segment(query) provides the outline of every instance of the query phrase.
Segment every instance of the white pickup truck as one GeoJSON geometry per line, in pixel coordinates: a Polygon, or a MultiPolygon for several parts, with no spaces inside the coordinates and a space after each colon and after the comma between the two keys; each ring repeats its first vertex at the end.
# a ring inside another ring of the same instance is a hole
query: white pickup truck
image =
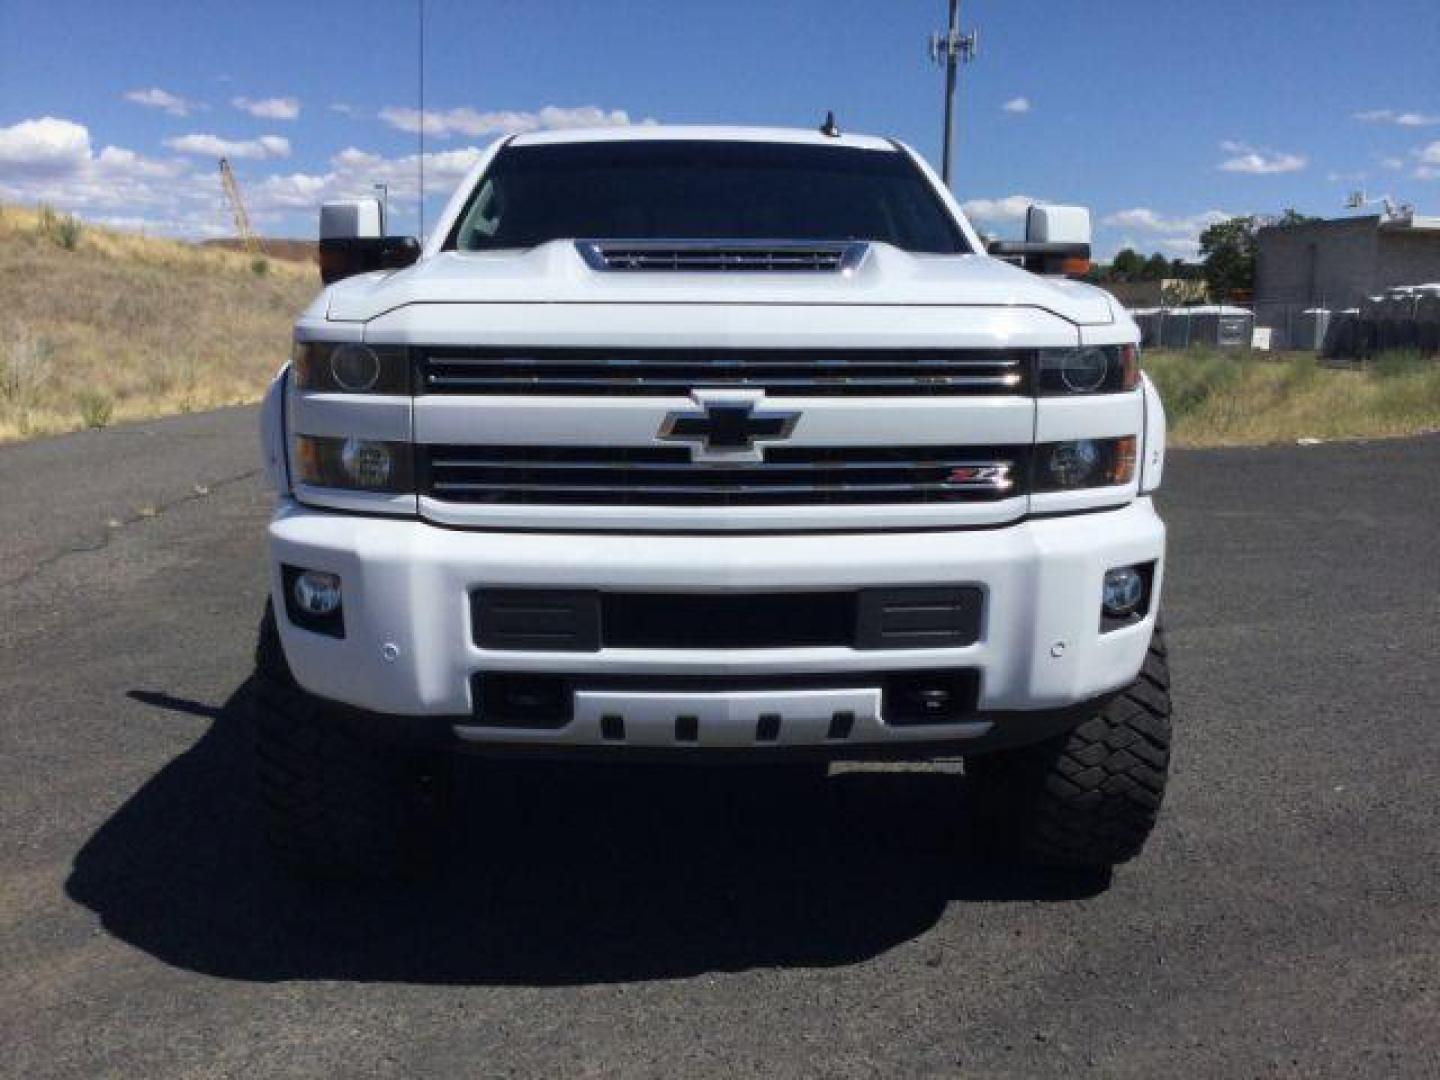
{"type": "Polygon", "coordinates": [[[805,765],[862,757],[959,758],[991,829],[1021,857],[1077,865],[1109,865],[1136,856],[1155,822],[1166,779],[1171,729],[1165,646],[1158,621],[1166,534],[1149,498],[1162,479],[1165,415],[1139,364],[1137,326],[1108,294],[1068,277],[1089,258],[1089,213],[1076,207],[1032,207],[1025,241],[985,244],[920,156],[891,139],[806,131],[661,126],[513,135],[485,150],[423,244],[385,236],[379,204],[361,199],[322,208],[320,262],[327,286],[295,324],[293,357],[264,400],[262,446],[279,501],[267,538],[273,588],[257,651],[256,726],[263,798],[273,848],[289,867],[312,874],[388,873],[424,864],[445,813],[454,750],[688,763],[805,765]]]}

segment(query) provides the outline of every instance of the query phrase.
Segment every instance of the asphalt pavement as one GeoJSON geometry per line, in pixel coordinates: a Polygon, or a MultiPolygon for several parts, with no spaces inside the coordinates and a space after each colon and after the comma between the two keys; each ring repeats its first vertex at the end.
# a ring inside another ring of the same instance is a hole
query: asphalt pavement
{"type": "Polygon", "coordinates": [[[963,778],[952,768],[847,770],[800,789],[746,788],[707,773],[526,767],[502,782],[468,765],[446,873],[428,884],[329,890],[287,882],[264,859],[251,808],[244,710],[254,629],[265,596],[261,541],[269,502],[260,482],[252,410],[238,409],[0,448],[0,1074],[29,1077],[314,1076],[1437,1076],[1440,1062],[1440,438],[1173,454],[1161,508],[1172,529],[1167,595],[1179,747],[1163,820],[1145,855],[1108,877],[1027,871],[991,863],[970,827],[963,778]]]}

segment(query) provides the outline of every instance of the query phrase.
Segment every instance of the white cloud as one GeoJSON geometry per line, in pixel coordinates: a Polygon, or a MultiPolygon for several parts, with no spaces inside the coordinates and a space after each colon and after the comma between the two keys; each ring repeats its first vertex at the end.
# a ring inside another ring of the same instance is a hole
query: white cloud
{"type": "Polygon", "coordinates": [[[1435,140],[1426,145],[1412,150],[1411,155],[1418,163],[1411,174],[1412,178],[1422,180],[1431,180],[1440,179],[1440,140],[1435,140]]]}
{"type": "Polygon", "coordinates": [[[385,160],[382,156],[361,150],[354,147],[348,147],[332,157],[332,164],[340,168],[355,169],[374,168],[383,164],[385,160]]]}
{"type": "Polygon", "coordinates": [[[339,114],[352,117],[356,115],[358,111],[353,105],[343,102],[335,102],[328,105],[329,111],[339,114]]]}
{"type": "Polygon", "coordinates": [[[1199,246],[1198,237],[1208,226],[1227,220],[1235,215],[1215,208],[1190,215],[1167,216],[1144,206],[1113,212],[1101,220],[1104,225],[1127,230],[1125,239],[1121,246],[1141,250],[1152,250],[1156,248],[1173,255],[1192,260],[1198,255],[1199,246]],[[1140,242],[1133,238],[1135,232],[1149,234],[1149,239],[1140,242]]]}
{"type": "Polygon", "coordinates": [[[94,160],[102,172],[112,172],[138,178],[171,178],[186,170],[184,163],[176,161],[160,161],[146,158],[129,149],[112,146],[106,146],[94,160]]]}
{"type": "MultiPolygon", "coordinates": [[[[88,128],[70,120],[43,117],[0,128],[0,201],[49,205],[99,224],[169,236],[200,237],[230,235],[233,228],[213,160],[217,156],[249,157],[254,163],[240,180],[245,203],[258,229],[279,234],[307,234],[313,230],[315,209],[327,199],[373,196],[375,182],[388,184],[392,210],[412,218],[418,188],[418,158],[414,154],[390,158],[350,146],[333,156],[326,167],[316,171],[264,174],[265,163],[289,151],[289,143],[274,136],[244,144],[207,135],[191,135],[172,140],[172,149],[211,160],[152,159],[125,147],[108,146],[95,150],[88,128]]],[[[479,158],[481,150],[471,145],[425,155],[425,190],[430,194],[449,192],[479,158]]]]}
{"type": "Polygon", "coordinates": [[[1417,127],[1430,126],[1440,123],[1440,115],[1427,114],[1411,111],[1400,111],[1389,109],[1374,109],[1354,113],[1352,118],[1369,123],[1386,123],[1406,127],[1417,127]]]}
{"type": "Polygon", "coordinates": [[[206,133],[194,133],[165,140],[165,145],[178,153],[207,157],[227,157],[241,159],[273,159],[290,157],[291,149],[288,139],[278,136],[264,136],[249,140],[230,140],[206,133]]]}
{"type": "MultiPolygon", "coordinates": [[[[375,196],[374,183],[386,183],[391,203],[414,201],[418,188],[418,154],[389,158],[350,146],[333,156],[328,170],[319,174],[303,173],[269,176],[245,188],[246,205],[254,212],[314,211],[326,200],[375,196]]],[[[449,192],[479,159],[481,152],[477,146],[425,154],[425,189],[428,194],[449,192]]]]}
{"type": "Polygon", "coordinates": [[[1181,237],[1172,237],[1159,240],[1160,247],[1182,258],[1193,260],[1199,255],[1199,240],[1181,237]]]}
{"type": "Polygon", "coordinates": [[[70,121],[48,117],[21,121],[11,126],[0,129],[0,177],[62,175],[72,171],[91,158],[90,134],[85,127],[70,121]]]}
{"type": "Polygon", "coordinates": [[[1006,223],[1024,219],[1029,207],[1038,201],[1035,197],[1019,194],[1014,194],[1009,196],[998,198],[979,198],[966,201],[962,204],[962,208],[968,218],[988,223],[1006,223]]]}
{"type": "MultiPolygon", "coordinates": [[[[595,106],[566,107],[546,106],[537,112],[523,111],[496,111],[480,112],[466,106],[440,111],[426,110],[423,121],[425,135],[445,139],[454,133],[473,138],[489,134],[501,134],[536,130],[626,126],[632,122],[624,109],[605,110],[595,106]]],[[[414,108],[392,106],[381,109],[378,115],[382,121],[399,130],[414,133],[421,129],[421,113],[414,108]]]]}
{"type": "Polygon", "coordinates": [[[236,108],[258,118],[289,121],[297,119],[301,110],[299,99],[291,97],[282,97],[254,100],[240,96],[231,99],[231,104],[236,108]]]}
{"type": "Polygon", "coordinates": [[[1214,209],[1188,216],[1166,217],[1148,208],[1139,207],[1114,212],[1103,219],[1104,224],[1130,229],[1138,229],[1146,232],[1174,234],[1190,234],[1197,233],[1210,225],[1226,220],[1233,215],[1214,209]]]}
{"type": "Polygon", "coordinates": [[[160,109],[171,115],[184,117],[203,106],[158,87],[130,90],[124,94],[124,100],[147,107],[160,109]]]}
{"type": "Polygon", "coordinates": [[[1028,98],[1024,96],[1019,96],[1005,102],[1002,106],[1002,110],[1007,113],[1016,114],[1024,114],[1030,112],[1032,108],[1032,104],[1028,98]]]}
{"type": "MultiPolygon", "coordinates": [[[[106,214],[141,218],[143,210],[154,208],[176,225],[171,231],[201,232],[210,215],[203,204],[219,196],[219,189],[212,173],[194,174],[185,161],[150,159],[128,148],[108,146],[95,153],[87,127],[70,121],[45,116],[0,129],[0,200],[32,204],[42,203],[93,218],[106,214]]],[[[157,229],[165,231],[164,221],[154,223],[157,229]]]]}
{"type": "Polygon", "coordinates": [[[1221,162],[1218,168],[1223,171],[1257,175],[1288,173],[1302,170],[1308,165],[1308,159],[1302,155],[1255,148],[1245,143],[1227,140],[1221,143],[1221,149],[1232,156],[1221,162]]]}
{"type": "Polygon", "coordinates": [[[1391,156],[1380,158],[1379,163],[1383,168],[1392,171],[1397,171],[1401,170],[1405,167],[1405,163],[1402,158],[1391,156]]]}

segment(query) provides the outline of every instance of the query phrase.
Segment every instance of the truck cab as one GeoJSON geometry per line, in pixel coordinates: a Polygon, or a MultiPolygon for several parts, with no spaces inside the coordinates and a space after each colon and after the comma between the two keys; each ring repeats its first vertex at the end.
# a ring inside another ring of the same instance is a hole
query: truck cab
{"type": "Polygon", "coordinates": [[[257,723],[264,799],[276,852],[299,871],[386,871],[424,861],[444,810],[445,777],[453,753],[542,754],[674,764],[813,763],[853,757],[964,758],[967,776],[1014,853],[1049,862],[1108,866],[1137,854],[1160,808],[1170,741],[1167,659],[1159,618],[1165,530],[1150,501],[1164,465],[1164,410],[1140,367],[1138,327],[1107,293],[1063,275],[1089,253],[1089,215],[1072,207],[1032,207],[1025,241],[985,245],[925,161],[898,141],[822,131],[652,126],[512,135],[489,147],[461,183],[423,247],[385,236],[376,203],[328,204],[322,212],[321,264],[330,282],[295,324],[293,356],[262,405],[262,448],[279,503],[267,533],[272,592],[257,655],[257,723]]]}

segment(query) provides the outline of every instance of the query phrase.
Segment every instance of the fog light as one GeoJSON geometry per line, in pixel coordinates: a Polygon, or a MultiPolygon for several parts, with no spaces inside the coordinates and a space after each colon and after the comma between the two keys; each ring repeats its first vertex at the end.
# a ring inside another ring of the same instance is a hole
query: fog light
{"type": "Polygon", "coordinates": [[[388,486],[395,465],[389,447],[384,443],[351,438],[345,440],[341,450],[341,465],[355,487],[383,489],[388,486]]]}
{"type": "Polygon", "coordinates": [[[331,615],[338,611],[341,605],[341,583],[338,575],[322,571],[306,570],[296,575],[292,587],[293,600],[299,611],[312,617],[323,617],[331,615]]]}
{"type": "Polygon", "coordinates": [[[1142,574],[1136,567],[1124,567],[1107,571],[1104,577],[1102,592],[1102,606],[1105,615],[1115,618],[1123,618],[1136,612],[1144,599],[1145,588],[1142,574]]]}

